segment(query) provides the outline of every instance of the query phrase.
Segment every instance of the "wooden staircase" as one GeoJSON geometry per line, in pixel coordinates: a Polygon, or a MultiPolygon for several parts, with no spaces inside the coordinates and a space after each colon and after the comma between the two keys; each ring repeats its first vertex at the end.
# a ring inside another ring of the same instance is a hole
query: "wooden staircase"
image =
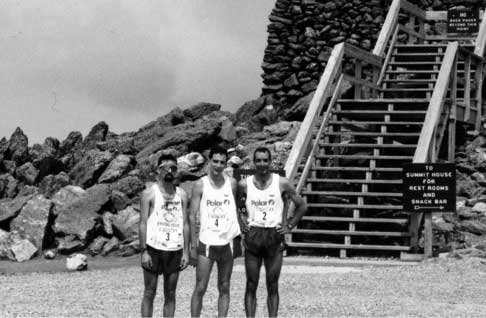
{"type": "MultiPolygon", "coordinates": [[[[297,190],[307,201],[309,210],[286,240],[291,249],[317,249],[326,254],[346,257],[366,254],[378,256],[416,252],[423,216],[403,211],[402,169],[405,164],[454,160],[455,126],[458,121],[478,126],[481,113],[481,91],[483,76],[483,59],[484,43],[463,45],[436,37],[429,38],[420,32],[427,14],[404,0],[394,0],[374,51],[370,53],[344,43],[335,46],[288,159],[285,169],[288,177],[297,183],[297,190]],[[355,62],[354,74],[344,74],[342,64],[351,59],[355,62]],[[353,96],[342,97],[345,80],[354,85],[353,96]],[[398,24],[398,13],[406,13],[413,17],[406,26],[398,24]],[[397,43],[400,34],[408,34],[406,43],[397,43]],[[472,52],[482,50],[478,56],[472,52]]],[[[486,23],[480,28],[486,33],[486,23]]]]}

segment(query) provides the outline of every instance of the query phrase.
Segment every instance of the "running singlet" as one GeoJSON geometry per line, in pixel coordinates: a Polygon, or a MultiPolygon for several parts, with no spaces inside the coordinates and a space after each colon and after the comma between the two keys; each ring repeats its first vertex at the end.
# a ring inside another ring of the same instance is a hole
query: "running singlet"
{"type": "Polygon", "coordinates": [[[152,185],[155,196],[153,210],[147,221],[147,233],[146,244],[158,250],[173,251],[179,250],[183,248],[183,220],[182,203],[179,188],[176,187],[176,191],[173,198],[170,200],[165,200],[157,184],[152,185]]]}
{"type": "Polygon", "coordinates": [[[207,175],[202,178],[203,188],[200,204],[200,229],[199,240],[206,245],[225,245],[231,242],[233,238],[240,234],[239,225],[237,219],[236,206],[230,180],[228,176],[224,176],[224,185],[220,188],[214,188],[211,184],[207,175]]]}
{"type": "Polygon", "coordinates": [[[272,180],[270,185],[266,189],[262,190],[258,189],[254,184],[254,176],[252,175],[247,178],[247,187],[246,208],[248,213],[250,226],[265,227],[277,227],[281,226],[284,203],[281,196],[279,181],[279,175],[272,172],[272,180]]]}

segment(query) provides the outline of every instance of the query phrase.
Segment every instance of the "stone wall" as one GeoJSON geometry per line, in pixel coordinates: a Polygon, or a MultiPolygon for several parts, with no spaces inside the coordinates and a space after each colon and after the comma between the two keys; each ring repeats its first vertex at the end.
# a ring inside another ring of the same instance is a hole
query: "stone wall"
{"type": "MultiPolygon", "coordinates": [[[[291,107],[298,99],[314,91],[322,74],[331,51],[334,45],[340,42],[345,41],[366,50],[372,50],[376,41],[392,0],[277,0],[274,8],[269,16],[268,33],[268,39],[262,66],[263,72],[262,76],[263,82],[262,95],[270,95],[274,105],[282,116],[282,109],[291,107]]],[[[484,0],[469,0],[465,1],[449,0],[408,0],[423,9],[434,10],[443,10],[456,5],[475,5],[484,7],[484,0]]]]}

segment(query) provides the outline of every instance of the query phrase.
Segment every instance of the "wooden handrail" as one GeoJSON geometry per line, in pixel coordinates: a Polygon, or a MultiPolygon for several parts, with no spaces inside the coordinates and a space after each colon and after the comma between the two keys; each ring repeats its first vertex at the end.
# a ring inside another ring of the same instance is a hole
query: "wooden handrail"
{"type": "Polygon", "coordinates": [[[413,161],[415,163],[424,163],[429,162],[429,155],[430,149],[436,128],[439,123],[440,116],[442,107],[445,101],[450,82],[454,64],[458,50],[458,42],[451,42],[448,43],[444,57],[429,105],[414,156],[413,161]]]}
{"type": "Polygon", "coordinates": [[[370,64],[374,66],[379,66],[380,68],[383,64],[383,57],[379,56],[355,46],[345,42],[344,46],[346,54],[346,56],[355,58],[362,61],[370,64]]]}
{"type": "Polygon", "coordinates": [[[401,9],[417,17],[422,20],[426,20],[426,12],[417,6],[407,1],[403,0],[401,2],[401,9]]]}
{"type": "Polygon", "coordinates": [[[315,125],[326,99],[330,96],[333,83],[341,69],[341,65],[344,54],[344,43],[339,43],[334,46],[322,76],[311,101],[305,117],[295,139],[290,153],[284,168],[286,176],[289,180],[293,180],[297,171],[299,161],[312,137],[311,131],[315,125]]]}
{"type": "Polygon", "coordinates": [[[401,5],[401,0],[393,0],[392,4],[391,4],[387,15],[384,23],[379,34],[377,41],[373,50],[373,54],[379,56],[383,56],[388,42],[389,42],[390,38],[395,30],[398,20],[399,13],[401,5]]]}
{"type": "Polygon", "coordinates": [[[302,176],[299,181],[296,189],[298,194],[303,187],[305,183],[305,179],[311,167],[314,154],[318,147],[319,141],[319,137],[324,131],[326,127],[330,117],[332,113],[332,110],[337,100],[341,94],[341,87],[344,80],[344,76],[345,75],[341,74],[338,80],[332,97],[328,107],[324,115],[315,141],[306,161],[306,163],[302,172],[302,176]]]}
{"type": "Polygon", "coordinates": [[[484,13],[483,13],[481,22],[478,34],[476,40],[474,53],[480,57],[484,57],[486,42],[486,9],[484,13]]]}

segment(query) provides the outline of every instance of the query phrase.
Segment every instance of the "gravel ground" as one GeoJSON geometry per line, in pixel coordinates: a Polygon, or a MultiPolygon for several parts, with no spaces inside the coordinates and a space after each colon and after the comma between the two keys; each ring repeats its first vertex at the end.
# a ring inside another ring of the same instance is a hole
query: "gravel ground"
{"type": "MultiPolygon", "coordinates": [[[[447,259],[434,260],[414,266],[331,266],[286,262],[280,282],[280,317],[328,317],[347,316],[371,317],[392,316],[435,317],[455,317],[459,316],[476,317],[484,316],[486,312],[486,262],[472,258],[463,260],[447,259]]],[[[138,316],[142,292],[142,276],[140,267],[130,264],[111,268],[91,269],[85,272],[74,272],[37,273],[25,272],[14,274],[0,275],[0,317],[24,316],[117,317],[138,316]]],[[[189,302],[195,279],[194,269],[190,268],[181,273],[177,295],[176,316],[189,317],[189,302]]],[[[244,316],[243,302],[245,275],[240,261],[236,266],[232,277],[230,315],[236,317],[244,316]]],[[[214,270],[204,302],[203,316],[215,316],[217,312],[216,274],[214,270]]],[[[262,277],[258,293],[257,316],[266,316],[266,293],[262,277]]],[[[154,316],[161,316],[163,299],[160,294],[156,296],[154,316]]]]}

